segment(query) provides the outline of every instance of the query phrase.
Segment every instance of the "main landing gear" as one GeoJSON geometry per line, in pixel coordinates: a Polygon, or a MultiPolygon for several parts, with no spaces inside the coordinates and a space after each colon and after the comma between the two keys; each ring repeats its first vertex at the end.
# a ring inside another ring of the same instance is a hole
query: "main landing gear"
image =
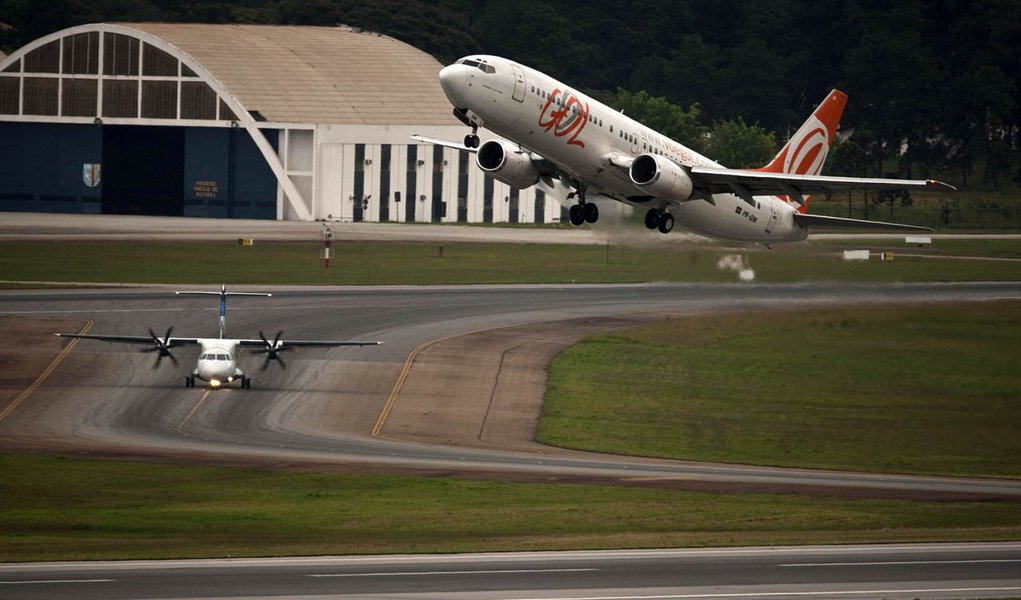
{"type": "Polygon", "coordinates": [[[647,211],[645,218],[645,226],[649,229],[657,229],[664,234],[670,232],[674,225],[674,218],[668,211],[652,208],[647,211]]]}
{"type": "Polygon", "coordinates": [[[585,190],[582,188],[568,195],[568,199],[577,196],[578,200],[578,204],[572,205],[569,209],[569,215],[571,223],[576,226],[580,226],[584,223],[593,223],[597,222],[599,215],[598,206],[592,203],[586,203],[585,198],[585,190]]]}

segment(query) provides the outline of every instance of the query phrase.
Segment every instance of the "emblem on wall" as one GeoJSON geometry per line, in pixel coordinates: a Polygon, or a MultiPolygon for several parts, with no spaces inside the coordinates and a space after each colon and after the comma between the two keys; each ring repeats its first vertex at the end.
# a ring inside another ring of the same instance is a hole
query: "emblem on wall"
{"type": "Polygon", "coordinates": [[[99,187],[101,178],[101,163],[83,163],[83,180],[86,185],[91,188],[99,187]]]}

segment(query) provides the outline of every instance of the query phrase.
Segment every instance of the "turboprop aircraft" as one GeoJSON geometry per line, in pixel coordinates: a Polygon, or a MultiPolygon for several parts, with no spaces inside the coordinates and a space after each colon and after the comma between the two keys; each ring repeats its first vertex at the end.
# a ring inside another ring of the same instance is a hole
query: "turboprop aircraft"
{"type": "Polygon", "coordinates": [[[820,174],[847,100],[847,95],[834,88],[770,163],[758,169],[728,169],[715,162],[541,72],[500,57],[474,54],[440,70],[439,81],[454,110],[454,115],[472,130],[461,143],[414,135],[418,141],[475,152],[478,166],[489,176],[518,189],[540,184],[572,203],[569,212],[572,224],[596,223],[599,213],[595,198],[603,197],[646,209],[645,226],[668,234],[676,223],[689,230],[715,238],[770,243],[803,240],[811,227],[863,227],[909,230],[929,230],[923,227],[807,214],[811,194],[850,189],[891,190],[954,190],[952,186],[933,180],[909,180],[824,176],[820,174]],[[480,144],[480,126],[503,137],[480,144]]]}
{"type": "Polygon", "coordinates": [[[218,338],[189,338],[172,336],[173,327],[168,328],[162,339],[150,327],[148,336],[56,333],[59,337],[94,339],[104,341],[149,345],[143,352],[157,352],[157,358],[153,368],[157,368],[163,357],[168,357],[175,366],[179,363],[169,350],[173,347],[200,344],[201,350],[195,370],[185,378],[185,387],[194,387],[196,378],[207,382],[211,388],[217,388],[237,380],[242,388],[251,388],[251,380],[238,366],[237,347],[250,347],[252,353],[267,355],[261,369],[265,370],[271,361],[276,360],[282,368],[286,370],[286,365],[279,354],[297,347],[325,347],[379,345],[381,341],[333,341],[281,340],[282,331],[278,332],[271,343],[260,330],[258,339],[226,339],[226,300],[228,296],[273,296],[269,293],[228,291],[224,283],[219,291],[177,291],[177,295],[218,295],[220,299],[219,334],[218,338]]]}

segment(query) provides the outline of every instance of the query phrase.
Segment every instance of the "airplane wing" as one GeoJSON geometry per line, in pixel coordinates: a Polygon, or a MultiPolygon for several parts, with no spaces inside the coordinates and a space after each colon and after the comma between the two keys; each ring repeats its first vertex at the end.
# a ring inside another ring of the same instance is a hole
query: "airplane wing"
{"type": "Polygon", "coordinates": [[[417,134],[412,134],[411,139],[425,143],[471,152],[476,153],[479,149],[466,147],[463,143],[456,142],[434,138],[417,134]]]}
{"type": "MultiPolygon", "coordinates": [[[[350,340],[340,341],[318,340],[280,340],[276,345],[277,350],[290,347],[328,347],[351,346],[382,345],[383,341],[366,341],[350,340]]],[[[267,341],[260,339],[242,339],[240,340],[235,340],[239,346],[265,348],[267,347],[267,341]]]]}
{"type": "Polygon", "coordinates": [[[691,177],[697,188],[713,193],[734,193],[749,202],[752,195],[785,195],[804,205],[803,196],[831,191],[854,189],[955,191],[955,187],[945,183],[933,180],[910,180],[787,174],[761,171],[696,166],[690,168],[691,177]]]}
{"type": "MultiPolygon", "coordinates": [[[[516,153],[522,153],[527,155],[528,159],[532,161],[540,174],[541,180],[552,189],[556,186],[552,179],[563,179],[565,172],[560,166],[537,153],[521,146],[517,143],[497,138],[486,141],[487,144],[495,141],[517,147],[516,153]]],[[[425,136],[418,134],[412,134],[410,138],[421,142],[459,150],[477,153],[480,148],[469,148],[462,143],[425,136]]]]}
{"type": "MultiPolygon", "coordinates": [[[[150,336],[105,335],[101,334],[82,334],[56,333],[55,335],[59,337],[86,339],[92,339],[104,341],[134,344],[153,345],[162,340],[157,340],[150,336]]],[[[199,338],[168,337],[165,341],[165,347],[199,344],[199,338]]]]}

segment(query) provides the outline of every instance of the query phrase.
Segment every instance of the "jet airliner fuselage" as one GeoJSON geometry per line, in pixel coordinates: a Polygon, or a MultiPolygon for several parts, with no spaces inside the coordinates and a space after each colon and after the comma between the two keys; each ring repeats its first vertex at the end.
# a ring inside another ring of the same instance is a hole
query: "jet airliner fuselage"
{"type": "Polygon", "coordinates": [[[886,189],[950,188],[937,182],[819,176],[846,100],[846,95],[834,89],[768,166],[755,170],[729,169],[545,74],[501,57],[472,55],[440,70],[439,81],[458,119],[473,129],[462,144],[416,136],[419,140],[476,152],[478,166],[489,175],[518,189],[540,183],[565,192],[567,200],[576,200],[569,213],[575,225],[598,220],[598,206],[590,201],[602,197],[646,209],[646,227],[668,233],[676,222],[688,229],[711,237],[767,243],[797,241],[806,238],[810,225],[879,226],[913,229],[917,227],[806,215],[804,209],[812,192],[847,188],[886,189]],[[476,131],[482,126],[502,137],[481,144],[476,131]]]}

